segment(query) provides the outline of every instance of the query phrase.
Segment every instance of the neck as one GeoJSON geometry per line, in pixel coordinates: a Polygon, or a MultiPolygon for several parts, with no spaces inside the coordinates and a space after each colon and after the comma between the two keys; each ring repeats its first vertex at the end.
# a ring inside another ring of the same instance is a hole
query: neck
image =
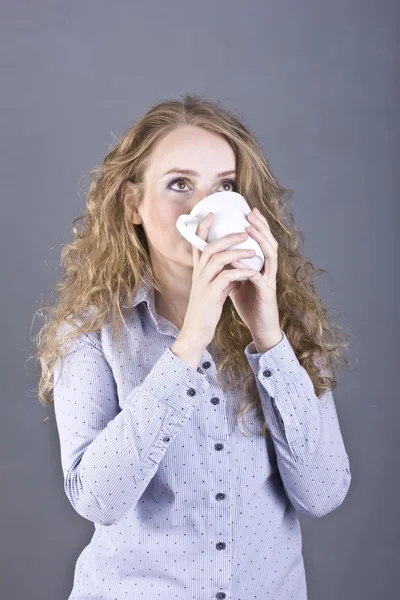
{"type": "Polygon", "coordinates": [[[181,330],[188,306],[192,285],[192,268],[174,268],[174,265],[161,265],[159,266],[153,266],[154,273],[163,291],[162,295],[155,289],[155,306],[158,314],[166,318],[175,324],[181,330]]]}

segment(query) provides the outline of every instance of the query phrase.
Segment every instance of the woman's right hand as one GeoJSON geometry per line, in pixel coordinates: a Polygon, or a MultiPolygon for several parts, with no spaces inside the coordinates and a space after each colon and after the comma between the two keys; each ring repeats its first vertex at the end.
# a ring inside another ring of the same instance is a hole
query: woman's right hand
{"type": "MultiPolygon", "coordinates": [[[[237,260],[254,256],[256,251],[245,249],[227,249],[233,246],[243,242],[249,237],[246,232],[229,234],[208,243],[203,252],[192,244],[193,262],[192,286],[189,301],[180,336],[187,338],[193,343],[205,349],[212,340],[221,315],[223,306],[226,299],[238,280],[256,275],[257,271],[249,268],[235,268],[223,270],[225,266],[237,260]]],[[[197,235],[206,241],[207,237],[214,215],[210,212],[199,224],[196,230],[197,235]]]]}

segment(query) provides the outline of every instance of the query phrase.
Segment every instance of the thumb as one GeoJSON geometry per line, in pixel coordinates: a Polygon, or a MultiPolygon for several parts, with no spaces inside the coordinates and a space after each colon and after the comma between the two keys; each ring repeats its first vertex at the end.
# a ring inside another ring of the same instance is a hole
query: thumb
{"type": "MultiPolygon", "coordinates": [[[[200,221],[196,229],[196,235],[206,242],[209,230],[209,229],[213,220],[214,214],[210,212],[205,218],[200,221]]],[[[202,251],[197,248],[193,243],[192,246],[193,269],[197,269],[202,253],[202,251]]]]}

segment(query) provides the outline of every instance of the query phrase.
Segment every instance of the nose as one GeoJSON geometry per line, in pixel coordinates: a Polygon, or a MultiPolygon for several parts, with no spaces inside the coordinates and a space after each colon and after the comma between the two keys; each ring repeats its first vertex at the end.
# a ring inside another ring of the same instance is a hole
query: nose
{"type": "Polygon", "coordinates": [[[210,189],[211,190],[204,190],[206,191],[196,193],[192,198],[192,203],[189,209],[189,212],[202,200],[207,197],[213,193],[214,192],[210,189]]]}

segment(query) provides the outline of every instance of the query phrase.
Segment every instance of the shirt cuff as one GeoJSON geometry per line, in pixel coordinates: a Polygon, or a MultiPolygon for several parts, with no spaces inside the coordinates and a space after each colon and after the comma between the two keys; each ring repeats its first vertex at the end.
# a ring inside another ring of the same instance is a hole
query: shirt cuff
{"type": "Polygon", "coordinates": [[[250,365],[254,373],[270,396],[274,396],[287,387],[288,384],[295,382],[304,377],[307,372],[300,363],[284,331],[281,330],[283,337],[281,341],[270,349],[263,353],[257,353],[254,341],[247,345],[245,349],[245,354],[250,365]]]}
{"type": "MultiPolygon", "coordinates": [[[[197,404],[198,406],[198,395],[204,394],[210,386],[209,380],[208,382],[206,375],[195,369],[173,353],[170,347],[167,348],[144,379],[142,386],[142,394],[149,394],[164,402],[174,409],[179,411],[188,418],[197,404]]],[[[135,389],[132,392],[132,398],[135,398],[135,389]]],[[[130,399],[130,394],[125,401],[127,403],[130,399]]]]}

